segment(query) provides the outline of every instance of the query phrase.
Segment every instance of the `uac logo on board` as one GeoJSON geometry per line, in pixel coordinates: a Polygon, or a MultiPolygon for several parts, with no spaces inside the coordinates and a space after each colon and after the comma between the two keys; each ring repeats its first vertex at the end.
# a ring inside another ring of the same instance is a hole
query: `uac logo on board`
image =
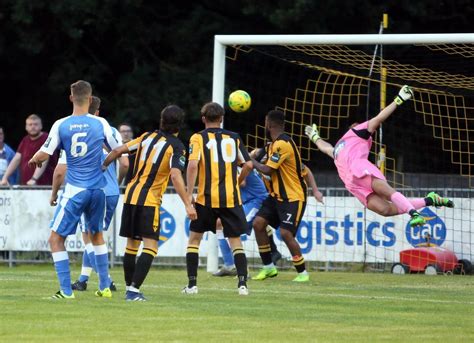
{"type": "Polygon", "coordinates": [[[175,232],[176,228],[176,223],[174,217],[167,211],[162,207],[161,206],[160,213],[160,233],[158,246],[160,247],[162,245],[172,237],[175,232]]]}
{"type": "Polygon", "coordinates": [[[425,208],[419,212],[425,218],[426,222],[423,226],[415,227],[411,227],[408,222],[405,232],[407,241],[414,247],[420,244],[426,242],[426,235],[429,234],[430,238],[430,243],[440,246],[443,244],[446,238],[446,232],[447,234],[446,226],[442,219],[436,215],[433,211],[428,208],[425,208]]]}

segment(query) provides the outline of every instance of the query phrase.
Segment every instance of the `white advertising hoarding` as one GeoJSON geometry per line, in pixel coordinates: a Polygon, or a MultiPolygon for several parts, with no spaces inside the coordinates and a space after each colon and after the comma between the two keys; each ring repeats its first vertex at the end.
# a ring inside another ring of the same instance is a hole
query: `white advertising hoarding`
{"type": "MultiPolygon", "coordinates": [[[[454,198],[455,208],[426,208],[420,211],[427,219],[427,224],[420,228],[410,228],[408,224],[408,216],[383,217],[364,209],[358,201],[351,197],[326,197],[324,205],[315,203],[314,198],[310,197],[297,237],[302,249],[305,259],[316,261],[344,261],[391,262],[398,261],[398,255],[401,250],[411,248],[424,241],[425,234],[429,233],[433,242],[454,251],[458,257],[471,260],[474,252],[474,220],[471,215],[472,199],[454,198]]],[[[49,224],[55,209],[49,205],[50,190],[6,190],[0,192],[0,250],[29,251],[48,251],[49,224]]],[[[158,256],[184,257],[186,253],[189,223],[184,214],[184,208],[177,194],[165,194],[161,211],[161,236],[158,256]]],[[[118,235],[122,206],[120,200],[116,215],[107,235],[110,250],[113,251],[113,232],[116,232],[116,254],[122,256],[125,246],[126,240],[118,235]]],[[[66,244],[68,251],[82,251],[83,244],[79,232],[74,236],[68,237],[66,244]]],[[[244,241],[247,257],[258,257],[258,250],[253,234],[244,241]]],[[[279,235],[277,230],[275,240],[284,255],[290,256],[284,244],[278,239],[279,235]]],[[[199,251],[202,256],[207,256],[207,241],[205,238],[199,251]]]]}

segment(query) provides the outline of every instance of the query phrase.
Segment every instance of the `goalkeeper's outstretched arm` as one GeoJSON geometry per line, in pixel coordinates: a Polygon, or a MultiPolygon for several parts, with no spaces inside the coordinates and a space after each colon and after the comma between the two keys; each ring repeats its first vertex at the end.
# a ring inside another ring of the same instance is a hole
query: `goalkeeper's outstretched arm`
{"type": "Polygon", "coordinates": [[[369,120],[367,130],[372,133],[394,112],[397,107],[401,105],[406,101],[413,97],[413,90],[408,86],[406,85],[402,87],[392,103],[383,109],[378,115],[373,118],[369,120]]]}
{"type": "Polygon", "coordinates": [[[329,143],[325,141],[319,136],[319,132],[316,125],[314,124],[311,126],[306,126],[305,129],[305,133],[312,142],[317,146],[320,151],[326,154],[332,158],[334,158],[334,147],[329,143]]]}

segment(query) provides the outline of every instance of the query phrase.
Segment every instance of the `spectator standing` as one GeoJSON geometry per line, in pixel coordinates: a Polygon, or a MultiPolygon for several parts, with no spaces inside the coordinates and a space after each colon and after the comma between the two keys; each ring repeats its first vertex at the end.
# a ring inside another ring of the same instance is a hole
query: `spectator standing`
{"type": "MultiPolygon", "coordinates": [[[[121,135],[123,144],[127,144],[129,141],[133,140],[134,135],[133,130],[130,124],[126,123],[122,123],[119,127],[119,132],[121,135]]],[[[134,168],[136,152],[134,151],[135,152],[130,152],[128,156],[129,162],[129,167],[123,184],[126,186],[132,179],[134,174],[134,168]]]]}
{"type": "Polygon", "coordinates": [[[54,169],[57,163],[57,153],[53,154],[41,167],[32,168],[28,166],[28,162],[47,140],[48,134],[42,131],[42,122],[40,117],[35,114],[31,114],[26,119],[26,123],[25,130],[27,131],[27,135],[22,139],[14,157],[10,162],[1,181],[1,185],[7,185],[9,177],[19,168],[21,185],[51,185],[54,169]]]}

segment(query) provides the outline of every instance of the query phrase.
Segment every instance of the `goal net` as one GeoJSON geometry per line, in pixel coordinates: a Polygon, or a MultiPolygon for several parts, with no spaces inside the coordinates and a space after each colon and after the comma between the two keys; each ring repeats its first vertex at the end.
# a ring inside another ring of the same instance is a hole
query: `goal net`
{"type": "MultiPolygon", "coordinates": [[[[320,189],[325,196],[325,204],[318,204],[309,193],[307,206],[297,237],[305,257],[315,267],[328,269],[361,266],[389,271],[393,263],[399,262],[400,252],[424,246],[440,247],[454,252],[458,260],[474,261],[474,221],[472,217],[474,176],[474,34],[454,35],[414,35],[314,36],[314,43],[309,36],[293,36],[294,42],[287,36],[274,36],[273,45],[270,36],[217,36],[214,72],[214,100],[223,103],[232,90],[243,89],[252,97],[252,107],[246,113],[235,113],[226,108],[225,127],[240,133],[249,150],[264,146],[267,140],[264,127],[264,115],[271,109],[280,109],[286,114],[286,129],[299,148],[305,164],[312,170],[320,189]],[[414,98],[397,109],[375,134],[370,160],[381,168],[391,185],[408,197],[425,197],[431,190],[454,200],[455,209],[427,207],[420,210],[428,222],[422,227],[411,228],[408,224],[409,216],[382,217],[366,209],[345,190],[332,160],[317,150],[304,134],[304,125],[317,124],[322,138],[334,145],[353,122],[362,122],[374,116],[391,101],[404,83],[414,88],[414,98]]],[[[247,256],[260,263],[257,246],[253,234],[245,242],[247,256]]],[[[286,258],[291,256],[280,239],[276,230],[276,242],[286,258]]]]}

